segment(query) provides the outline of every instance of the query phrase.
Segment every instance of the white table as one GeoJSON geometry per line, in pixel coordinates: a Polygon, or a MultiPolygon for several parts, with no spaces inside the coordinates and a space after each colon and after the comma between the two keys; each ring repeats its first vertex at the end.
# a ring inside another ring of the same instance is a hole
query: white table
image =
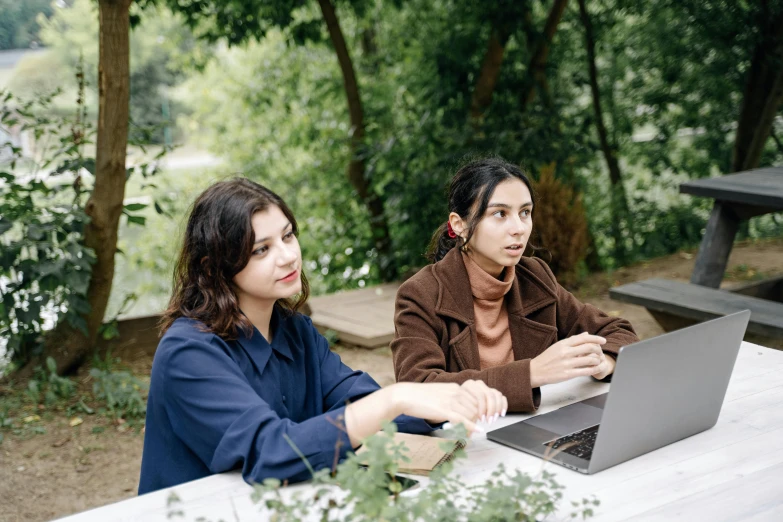
{"type": "MultiPolygon", "coordinates": [[[[550,463],[547,468],[566,489],[561,504],[565,516],[569,511],[570,501],[593,495],[601,501],[593,521],[642,520],[783,521],[783,352],[743,342],[718,423],[711,429],[589,477],[550,463]]],[[[250,501],[252,488],[244,483],[238,472],[229,472],[94,509],[62,519],[69,522],[120,520],[167,521],[167,500],[173,490],[182,501],[178,505],[186,517],[173,520],[257,520],[259,508],[250,501]]],[[[476,435],[467,449],[468,457],[455,468],[467,483],[483,482],[501,461],[509,468],[535,474],[541,470],[543,460],[488,441],[484,436],[476,435]]],[[[609,385],[586,378],[543,388],[540,414],[606,391],[609,385]]],[[[494,424],[492,429],[524,419],[525,415],[510,415],[494,424]]]]}

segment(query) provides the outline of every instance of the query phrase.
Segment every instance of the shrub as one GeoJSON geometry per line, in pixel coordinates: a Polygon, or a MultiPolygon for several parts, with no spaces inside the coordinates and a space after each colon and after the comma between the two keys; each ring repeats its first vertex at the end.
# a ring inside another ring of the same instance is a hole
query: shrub
{"type": "Polygon", "coordinates": [[[532,241],[534,245],[540,247],[551,254],[550,266],[560,282],[566,285],[572,284],[576,281],[579,270],[587,254],[588,240],[588,229],[585,211],[580,195],[573,189],[555,178],[555,165],[551,164],[540,169],[538,182],[534,185],[538,195],[533,214],[533,228],[532,241]]]}

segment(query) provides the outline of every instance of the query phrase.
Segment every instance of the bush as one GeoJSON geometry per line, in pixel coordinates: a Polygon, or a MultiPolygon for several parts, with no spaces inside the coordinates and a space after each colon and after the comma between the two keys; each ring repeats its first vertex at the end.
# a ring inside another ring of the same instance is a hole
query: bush
{"type": "Polygon", "coordinates": [[[580,195],[573,189],[555,178],[555,165],[551,164],[541,168],[538,181],[535,185],[538,197],[534,207],[533,220],[533,244],[551,253],[550,267],[561,283],[567,285],[574,283],[587,254],[588,240],[588,229],[585,211],[580,195]]]}
{"type": "Polygon", "coordinates": [[[82,316],[90,311],[86,296],[95,252],[83,245],[83,230],[89,218],[83,209],[89,192],[85,189],[87,173],[94,173],[95,161],[82,154],[92,132],[80,111],[74,121],[51,115],[55,95],[39,97],[31,101],[19,102],[9,93],[0,90],[0,129],[19,129],[49,148],[41,151],[38,158],[25,158],[23,149],[10,142],[0,144],[7,161],[0,166],[0,288],[2,295],[0,306],[0,337],[6,341],[6,351],[12,362],[20,366],[41,350],[43,333],[65,319],[75,328],[87,329],[82,316]],[[24,162],[34,163],[29,169],[17,168],[24,162]]]}

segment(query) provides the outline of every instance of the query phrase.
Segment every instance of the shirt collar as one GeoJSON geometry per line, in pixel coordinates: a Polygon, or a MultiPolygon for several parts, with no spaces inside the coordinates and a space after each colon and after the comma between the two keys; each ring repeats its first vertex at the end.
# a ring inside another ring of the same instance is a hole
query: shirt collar
{"type": "Polygon", "coordinates": [[[239,333],[238,340],[245,348],[256,363],[260,371],[266,364],[270,349],[292,361],[293,355],[289,343],[289,337],[286,332],[290,324],[289,318],[280,310],[278,306],[275,306],[272,315],[270,323],[270,331],[273,332],[273,339],[271,345],[254,325],[250,337],[245,336],[244,331],[240,329],[239,333]]]}

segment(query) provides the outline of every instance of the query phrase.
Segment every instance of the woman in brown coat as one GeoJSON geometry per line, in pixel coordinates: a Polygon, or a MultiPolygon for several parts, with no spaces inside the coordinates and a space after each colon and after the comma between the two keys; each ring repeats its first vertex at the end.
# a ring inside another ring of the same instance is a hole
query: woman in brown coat
{"type": "Polygon", "coordinates": [[[559,284],[546,263],[539,258],[523,257],[533,226],[534,191],[528,178],[519,168],[499,159],[485,159],[466,164],[455,176],[449,189],[449,219],[435,233],[428,255],[432,262],[403,284],[396,295],[395,337],[391,345],[397,381],[462,383],[469,379],[477,379],[502,392],[508,398],[509,412],[533,412],[540,404],[540,386],[583,376],[608,380],[614,369],[616,355],[620,347],[638,340],[630,323],[624,319],[610,317],[595,307],[581,302],[559,284]]]}

